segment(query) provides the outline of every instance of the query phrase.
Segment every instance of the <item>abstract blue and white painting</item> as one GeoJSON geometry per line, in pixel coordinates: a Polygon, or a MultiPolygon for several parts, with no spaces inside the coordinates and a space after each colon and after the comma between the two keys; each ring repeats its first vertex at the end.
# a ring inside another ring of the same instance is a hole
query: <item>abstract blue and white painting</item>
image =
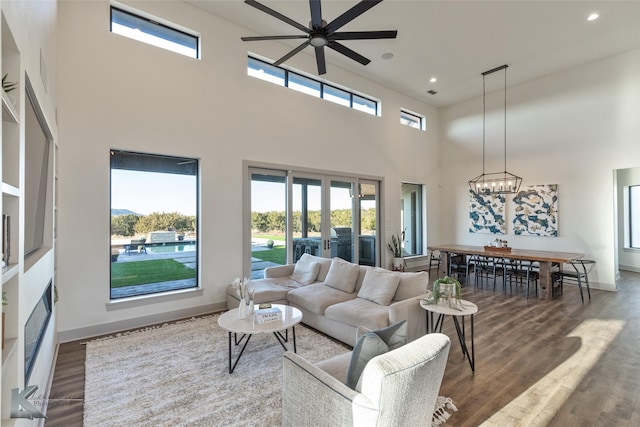
{"type": "Polygon", "coordinates": [[[478,194],[470,190],[470,207],[469,212],[470,222],[469,231],[473,233],[506,234],[505,203],[505,197],[499,194],[495,195],[486,195],[478,194]]]}
{"type": "Polygon", "coordinates": [[[544,236],[557,237],[558,233],[558,188],[557,184],[548,184],[546,185],[536,185],[523,187],[516,195],[513,200],[515,205],[515,215],[513,221],[514,235],[544,236]]]}

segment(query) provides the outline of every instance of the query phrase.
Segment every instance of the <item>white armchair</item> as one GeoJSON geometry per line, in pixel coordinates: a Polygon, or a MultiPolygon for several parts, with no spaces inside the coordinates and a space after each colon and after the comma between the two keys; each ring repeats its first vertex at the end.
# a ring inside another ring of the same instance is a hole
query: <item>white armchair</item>
{"type": "Polygon", "coordinates": [[[350,353],[343,354],[316,365],[310,363],[296,353],[286,352],[284,356],[282,403],[282,426],[421,426],[430,425],[449,353],[450,341],[446,335],[434,333],[426,335],[399,348],[371,359],[363,371],[360,391],[354,390],[345,385],[346,374],[350,358],[350,353]]]}

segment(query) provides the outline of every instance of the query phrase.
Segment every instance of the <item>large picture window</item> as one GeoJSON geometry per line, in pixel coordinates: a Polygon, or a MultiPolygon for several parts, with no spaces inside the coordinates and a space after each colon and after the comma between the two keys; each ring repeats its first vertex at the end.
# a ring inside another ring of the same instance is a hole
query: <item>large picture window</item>
{"type": "Polygon", "coordinates": [[[629,229],[630,247],[636,249],[640,249],[640,185],[629,186],[629,229]]]}
{"type": "Polygon", "coordinates": [[[198,287],[198,159],[186,158],[111,150],[111,270],[110,295],[112,300],[129,297],[160,293],[198,287]]]}
{"type": "Polygon", "coordinates": [[[401,226],[405,236],[403,244],[403,253],[406,256],[424,255],[423,244],[423,186],[419,184],[406,183],[402,183],[401,219],[402,221],[401,226]]]}

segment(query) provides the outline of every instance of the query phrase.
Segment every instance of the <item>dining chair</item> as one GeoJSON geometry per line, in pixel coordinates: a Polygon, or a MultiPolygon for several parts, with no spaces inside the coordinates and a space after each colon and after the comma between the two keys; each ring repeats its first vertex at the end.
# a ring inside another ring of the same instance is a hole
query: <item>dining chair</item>
{"type": "Polygon", "coordinates": [[[440,278],[440,269],[441,261],[442,257],[440,252],[436,250],[431,250],[429,256],[429,275],[432,272],[434,267],[436,268],[436,278],[440,278]]]}
{"type": "Polygon", "coordinates": [[[596,262],[595,260],[584,259],[580,259],[567,264],[573,268],[562,269],[560,273],[560,286],[562,291],[565,280],[578,285],[582,302],[583,304],[584,302],[582,287],[583,282],[588,292],[589,302],[591,299],[589,283],[589,278],[588,276],[591,269],[592,269],[596,262]]]}
{"type": "Polygon", "coordinates": [[[466,285],[469,277],[470,272],[470,268],[468,260],[466,254],[457,254],[451,253],[449,257],[448,276],[453,277],[457,279],[462,283],[466,285]]]}
{"type": "MultiPolygon", "coordinates": [[[[474,274],[476,286],[483,286],[486,281],[487,284],[491,278],[492,280],[494,293],[496,289],[497,276],[502,276],[505,281],[505,259],[497,257],[476,256],[474,260],[474,274]]],[[[506,291],[506,284],[505,286],[505,293],[506,291]]]]}
{"type": "Polygon", "coordinates": [[[512,293],[512,285],[514,281],[516,285],[526,285],[526,297],[528,300],[530,287],[533,283],[536,296],[538,295],[539,265],[537,262],[531,261],[510,259],[505,264],[505,294],[507,281],[508,279],[510,290],[512,293]]]}

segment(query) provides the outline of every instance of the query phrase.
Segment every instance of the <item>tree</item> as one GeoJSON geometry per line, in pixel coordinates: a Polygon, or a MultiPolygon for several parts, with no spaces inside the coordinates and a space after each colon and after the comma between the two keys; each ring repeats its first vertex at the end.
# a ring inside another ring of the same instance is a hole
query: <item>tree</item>
{"type": "Polygon", "coordinates": [[[176,212],[170,213],[161,213],[155,212],[141,217],[134,227],[136,234],[146,234],[153,231],[174,230],[179,232],[192,231],[195,229],[195,217],[182,215],[176,212]]]}
{"type": "Polygon", "coordinates": [[[141,217],[133,214],[128,214],[124,215],[113,216],[111,219],[111,235],[130,236],[134,236],[134,229],[140,218],[141,217]]]}

